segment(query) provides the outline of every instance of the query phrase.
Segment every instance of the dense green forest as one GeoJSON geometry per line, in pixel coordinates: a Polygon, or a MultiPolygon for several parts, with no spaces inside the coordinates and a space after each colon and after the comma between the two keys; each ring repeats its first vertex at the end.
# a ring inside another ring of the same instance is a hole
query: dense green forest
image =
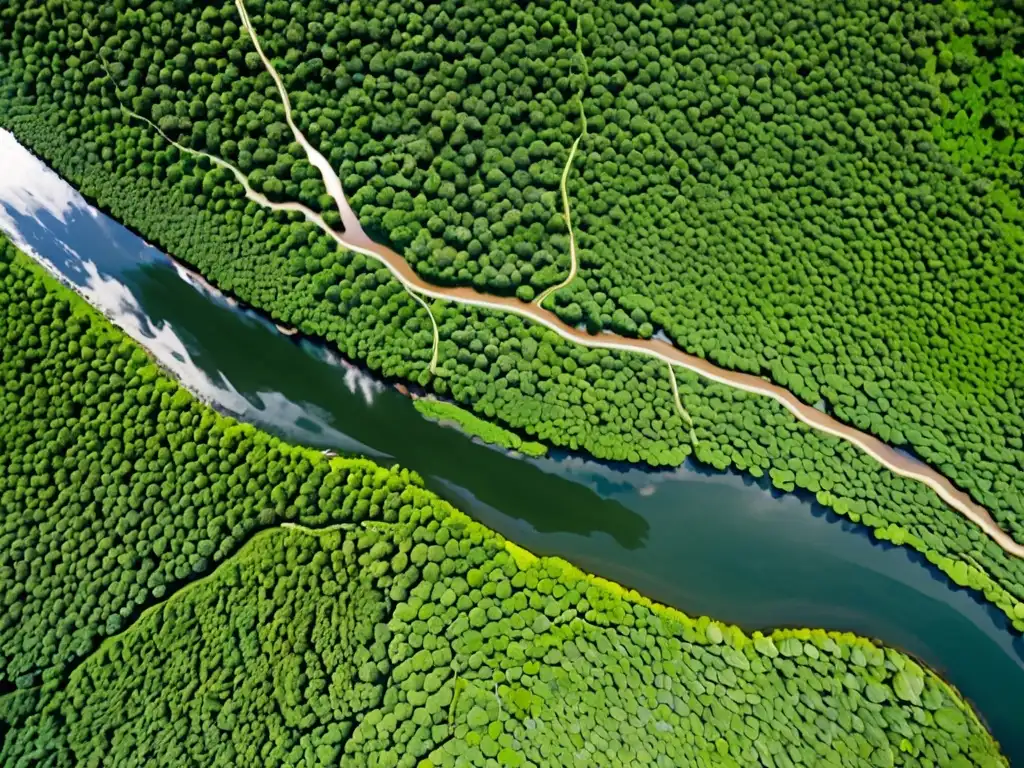
{"type": "Polygon", "coordinates": [[[4,766],[153,765],[325,765],[376,766],[741,765],[1005,766],[1005,761],[970,709],[951,689],[908,657],[851,635],[804,630],[749,635],[705,618],[691,619],[550,558],[538,559],[478,525],[423,488],[415,474],[293,447],[200,405],[97,313],[3,241],[0,245],[0,305],[6,354],[0,373],[0,492],[5,512],[0,531],[0,761],[4,766]]]}
{"type": "MultiPolygon", "coordinates": [[[[323,189],[284,124],[282,104],[229,3],[14,0],[0,9],[0,121],[104,208],[238,297],[307,333],[328,339],[350,357],[387,376],[416,382],[518,431],[604,459],[675,466],[694,452],[687,427],[676,412],[665,367],[635,355],[584,349],[515,317],[434,302],[441,340],[438,377],[429,375],[430,327],[426,313],[377,264],[338,249],[314,226],[258,209],[226,173],[175,149],[118,108],[118,95],[179,140],[237,162],[267,194],[329,209],[323,189]]],[[[252,3],[253,20],[286,75],[300,124],[339,168],[360,214],[436,281],[467,282],[492,291],[502,269],[515,289],[556,263],[531,288],[556,284],[564,269],[565,233],[555,231],[557,179],[578,126],[581,89],[590,127],[573,175],[585,262],[579,285],[592,283],[598,250],[595,216],[624,227],[628,217],[594,212],[583,198],[602,162],[610,163],[631,131],[654,122],[640,115],[621,123],[615,103],[630,86],[646,112],[656,92],[680,100],[657,80],[672,69],[650,58],[642,73],[631,69],[642,58],[630,35],[660,44],[679,33],[679,50],[711,55],[714,30],[727,23],[738,26],[727,52],[755,44],[739,15],[710,7],[697,16],[644,6],[609,17],[623,31],[605,34],[609,16],[593,7],[580,25],[569,24],[578,14],[562,4],[353,5],[331,14],[315,4],[252,3]],[[512,243],[500,268],[486,269],[487,252],[461,255],[457,241],[477,230],[487,243],[512,243]],[[517,249],[540,235],[552,260],[532,267],[517,249]],[[436,248],[469,272],[442,273],[417,256],[436,248]],[[385,221],[385,211],[430,214],[420,228],[396,214],[385,221]],[[452,166],[473,160],[473,176],[452,166]],[[432,228],[455,241],[436,244],[432,228]],[[609,131],[620,143],[601,145],[609,131]]],[[[854,421],[899,444],[905,439],[982,502],[1019,541],[1024,541],[1019,394],[1003,386],[975,387],[970,376],[1005,377],[1021,313],[1008,308],[969,346],[977,352],[995,337],[999,349],[968,375],[948,360],[955,392],[900,359],[889,374],[878,368],[912,325],[907,317],[942,305],[929,292],[924,309],[907,304],[892,328],[863,321],[838,329],[841,302],[814,279],[810,296],[785,287],[787,299],[768,302],[793,317],[779,324],[787,342],[820,345],[822,390],[779,344],[764,352],[778,381],[835,409],[857,411],[854,421]],[[852,361],[849,350],[875,333],[870,360],[852,361]],[[831,301],[818,327],[796,316],[831,301]],[[905,410],[914,428],[899,426],[905,410]]],[[[811,432],[771,401],[679,373],[683,400],[695,423],[699,461],[768,476],[779,489],[806,488],[822,502],[898,543],[920,550],[958,582],[979,590],[1024,629],[1024,568],[919,484],[894,476],[843,442],[811,432]]],[[[689,249],[666,282],[647,274],[642,281],[669,297],[673,283],[711,298],[710,274],[727,275],[729,300],[747,295],[741,273],[689,249]],[[687,269],[706,269],[707,281],[688,279],[687,269]]],[[[595,286],[629,310],[623,332],[674,331],[670,316],[604,274],[595,286]]],[[[978,237],[991,254],[978,268],[993,273],[994,293],[1017,290],[1019,274],[1002,238],[978,237]]],[[[944,4],[902,14],[917,48],[943,45],[944,4]]],[[[950,127],[943,146],[959,140],[983,155],[965,174],[998,167],[999,189],[1013,181],[1012,158],[984,152],[950,127]]],[[[699,84],[754,92],[742,83],[693,56],[699,84]]],[[[694,330],[714,316],[703,299],[673,302],[673,312],[694,312],[684,325],[694,330]]],[[[780,43],[786,53],[762,57],[781,78],[808,43],[780,43]]],[[[753,292],[767,297],[802,269],[793,258],[753,292]]],[[[870,14],[852,10],[839,38],[856,41],[870,14]]],[[[982,103],[1015,86],[993,84],[969,98],[982,103]]],[[[974,315],[966,310],[942,328],[968,331],[974,315]]],[[[652,145],[628,150],[630,164],[662,152],[652,145]]],[[[629,198],[635,203],[668,194],[664,183],[629,198]]],[[[694,136],[734,109],[723,102],[713,120],[694,124],[694,136]]],[[[728,311],[722,322],[745,323],[756,311],[728,311]]],[[[667,247],[643,258],[645,265],[674,257],[667,247]]],[[[815,67],[829,67],[835,51],[821,51],[815,67]]],[[[761,28],[787,24],[781,8],[761,28]]],[[[728,337],[738,361],[745,341],[728,337]]],[[[933,341],[918,339],[909,345],[924,350],[933,341]]],[[[1011,72],[1012,51],[998,60],[1011,72]]],[[[844,55],[868,53],[852,43],[844,55]]],[[[630,236],[630,254],[645,240],[630,236]]],[[[765,248],[781,239],[758,237],[765,248]]]]}
{"type": "Polygon", "coordinates": [[[255,23],[281,64],[302,124],[336,161],[357,212],[428,278],[528,297],[566,274],[567,244],[552,187],[580,128],[573,108],[580,93],[589,124],[569,187],[579,233],[581,274],[552,301],[560,317],[572,325],[648,337],[660,328],[681,347],[731,368],[769,375],[812,405],[823,399],[840,418],[897,445],[907,444],[1003,517],[1020,513],[1024,489],[1024,262],[1021,206],[1024,108],[1024,18],[1011,2],[818,3],[783,0],[760,5],[753,15],[731,2],[667,3],[574,2],[364,5],[297,4],[265,1],[255,23]]]}
{"type": "Polygon", "coordinates": [[[0,315],[4,353],[0,374],[3,410],[0,424],[0,497],[4,512],[0,525],[0,576],[5,581],[0,629],[0,684],[34,685],[56,677],[89,650],[98,636],[117,632],[136,609],[217,563],[259,529],[292,518],[313,524],[341,519],[355,521],[380,516],[389,485],[407,480],[408,472],[389,474],[366,462],[350,461],[334,470],[317,452],[289,447],[247,426],[223,418],[198,403],[157,368],[140,348],[107,324],[80,299],[41,274],[41,270],[3,240],[0,258],[0,315]]]}
{"type": "Polygon", "coordinates": [[[646,319],[682,347],[731,368],[767,374],[812,405],[822,399],[838,417],[898,445],[906,443],[990,508],[1019,512],[1024,486],[1024,261],[1023,198],[1024,20],[1019,2],[799,2],[775,0],[748,11],[732,3],[664,4],[595,3],[586,41],[591,85],[581,179],[572,186],[582,259],[580,279],[554,297],[561,317],[624,333],[638,332],[646,319]]]}

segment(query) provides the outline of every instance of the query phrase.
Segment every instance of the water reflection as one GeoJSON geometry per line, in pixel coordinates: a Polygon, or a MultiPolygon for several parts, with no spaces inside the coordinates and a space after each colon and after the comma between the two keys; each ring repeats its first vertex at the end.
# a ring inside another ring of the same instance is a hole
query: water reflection
{"type": "Polygon", "coordinates": [[[708,614],[749,627],[814,626],[855,631],[909,650],[943,673],[980,708],[1012,761],[1024,763],[1024,734],[1017,725],[1024,708],[1024,640],[1008,632],[1005,618],[947,579],[912,552],[873,541],[865,531],[817,505],[808,495],[781,494],[751,477],[687,465],[670,471],[650,472],[557,452],[544,459],[516,458],[421,417],[409,400],[317,344],[285,338],[257,314],[236,308],[202,280],[87,205],[75,192],[0,130],[0,157],[10,172],[0,177],[0,224],[17,242],[75,285],[193,390],[216,406],[293,442],[367,455],[386,463],[399,462],[421,473],[431,487],[487,525],[537,553],[565,556],[581,567],[620,582],[692,614],[708,614]]]}
{"type": "MultiPolygon", "coordinates": [[[[200,398],[237,417],[261,423],[293,441],[325,443],[339,450],[373,455],[377,452],[334,428],[327,414],[310,403],[294,402],[275,388],[260,389],[235,380],[244,367],[225,372],[219,363],[239,349],[236,330],[249,328],[251,342],[282,339],[268,332],[263,321],[250,313],[233,312],[224,298],[201,279],[169,260],[163,253],[92,208],[58,176],[41,165],[6,132],[0,130],[0,156],[15,172],[0,176],[0,225],[20,248],[33,254],[53,272],[74,285],[88,300],[144,346],[187,387],[200,398]],[[233,327],[212,333],[227,319],[233,327]],[[180,317],[194,318],[194,322],[182,323],[180,317]],[[223,342],[210,349],[210,340],[223,342]]],[[[352,365],[348,365],[341,382],[368,403],[384,387],[352,365]]],[[[248,355],[259,346],[248,346],[242,354],[248,355]]]]}
{"type": "Polygon", "coordinates": [[[81,207],[81,197],[74,189],[64,183],[54,174],[42,166],[36,158],[18,143],[14,136],[4,130],[0,130],[0,153],[4,166],[4,173],[0,174],[0,200],[4,201],[0,215],[0,223],[5,231],[20,243],[20,233],[12,217],[17,215],[33,217],[48,214],[59,222],[63,222],[65,214],[75,207],[81,207]]]}

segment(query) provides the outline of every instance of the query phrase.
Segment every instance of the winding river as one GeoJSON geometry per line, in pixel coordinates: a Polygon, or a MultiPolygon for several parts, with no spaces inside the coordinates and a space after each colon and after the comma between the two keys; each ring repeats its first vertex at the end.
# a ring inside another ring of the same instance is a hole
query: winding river
{"type": "Polygon", "coordinates": [[[1018,726],[1024,707],[1024,638],[1012,634],[1004,617],[952,583],[913,552],[873,541],[864,531],[798,494],[780,494],[748,477],[687,466],[671,471],[652,471],[604,463],[558,451],[544,459],[527,459],[498,451],[421,417],[409,399],[318,345],[282,335],[273,324],[227,300],[138,237],[94,209],[6,133],[0,131],[0,155],[7,171],[0,177],[0,227],[143,344],[190,389],[220,409],[296,443],[363,454],[385,463],[397,462],[421,472],[430,487],[490,527],[538,554],[557,554],[590,571],[619,582],[692,614],[707,614],[752,629],[785,626],[810,626],[858,632],[912,652],[954,684],[975,704],[1013,764],[1024,764],[1024,734],[1018,726]]]}

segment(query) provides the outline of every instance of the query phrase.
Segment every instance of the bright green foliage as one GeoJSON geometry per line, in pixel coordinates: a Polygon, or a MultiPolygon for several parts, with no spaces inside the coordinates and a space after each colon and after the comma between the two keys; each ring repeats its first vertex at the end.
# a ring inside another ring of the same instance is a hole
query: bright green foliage
{"type": "MultiPolygon", "coordinates": [[[[944,367],[960,389],[934,390],[928,340],[903,341],[940,308],[934,275],[957,274],[933,246],[899,282],[921,300],[896,292],[882,319],[859,309],[890,296],[863,281],[896,268],[905,254],[883,242],[877,270],[858,269],[854,286],[842,265],[857,238],[833,234],[836,214],[818,187],[794,199],[790,184],[860,184],[859,134],[892,123],[902,138],[878,142],[875,163],[895,162],[895,144],[911,136],[899,121],[928,122],[925,95],[913,95],[914,112],[889,109],[920,67],[877,44],[869,48],[890,58],[870,64],[862,38],[872,7],[843,17],[842,36],[858,45],[823,52],[814,74],[844,65],[834,84],[843,97],[857,98],[851,77],[877,71],[882,91],[864,108],[880,126],[834,131],[819,85],[793,103],[792,68],[812,50],[752,31],[722,29],[751,23],[744,14],[702,7],[702,14],[617,4],[614,11],[555,3],[348,5],[338,14],[315,4],[250,3],[253,20],[294,96],[297,118],[339,169],[361,214],[392,239],[442,239],[446,265],[405,252],[427,276],[503,290],[486,266],[525,279],[528,256],[515,251],[536,229],[522,217],[530,204],[547,205],[577,128],[573,97],[582,90],[591,126],[572,176],[583,263],[581,278],[554,299],[565,319],[645,335],[661,325],[681,343],[738,367],[761,368],[805,399],[821,397],[846,417],[896,444],[909,443],[977,497],[1009,532],[1021,535],[1020,396],[998,384],[1015,352],[1014,316],[969,291],[1016,291],[1001,239],[985,232],[964,242],[987,244],[992,260],[975,259],[955,298],[976,307],[940,324],[944,334],[995,317],[969,346],[987,359],[964,370],[952,339],[944,367]],[[717,180],[729,145],[763,137],[739,173],[717,180]],[[783,266],[765,259],[787,247],[782,224],[815,242],[783,266]],[[796,222],[805,201],[822,221],[779,223],[779,235],[760,232],[782,216],[770,206],[786,200],[796,222]],[[778,98],[785,107],[757,119],[726,99],[758,100],[758,115],[778,98]],[[807,147],[792,128],[790,110],[809,110],[807,147]],[[488,162],[512,179],[475,190],[488,162]],[[674,133],[656,127],[669,118],[689,127],[682,151],[674,133]],[[601,306],[598,314],[563,299],[578,290],[601,306]],[[806,164],[814,173],[767,173],[773,163],[806,164]],[[486,220],[489,251],[469,253],[486,220]],[[589,9],[576,40],[575,14],[589,9]],[[597,247],[600,238],[618,238],[616,247],[597,247]],[[680,245],[680,230],[701,223],[680,245]],[[740,113],[750,137],[738,137],[740,113]],[[849,352],[876,356],[870,365],[849,352]],[[751,188],[760,200],[749,214],[751,188]]],[[[258,167],[304,168],[284,128],[277,96],[238,25],[232,2],[139,2],[129,13],[95,0],[53,1],[13,0],[0,8],[0,120],[99,204],[223,288],[389,377],[413,381],[537,440],[607,459],[676,466],[693,452],[688,429],[675,409],[663,365],[636,356],[584,349],[516,318],[434,302],[441,338],[439,376],[429,375],[431,336],[427,314],[376,263],[338,250],[314,227],[260,210],[223,173],[178,152],[120,111],[97,56],[107,59],[122,96],[191,146],[207,148],[243,165],[243,132],[264,149],[258,167]]],[[[807,488],[826,505],[927,556],[958,582],[980,591],[1024,628],[1022,567],[919,485],[894,477],[838,441],[814,435],[770,402],[680,375],[682,395],[698,426],[698,458],[717,467],[748,470],[782,489],[807,488]]],[[[944,5],[902,11],[915,49],[938,50],[948,29],[944,5]]],[[[825,33],[832,11],[814,6],[815,24],[796,24],[803,12],[796,4],[765,16],[758,30],[782,24],[794,40],[825,33]]],[[[931,209],[926,194],[887,208],[894,238],[931,209]]],[[[925,232],[993,225],[986,205],[968,221],[955,210],[925,232]]],[[[915,139],[906,158],[938,163],[915,139]]],[[[857,221],[863,204],[841,209],[843,224],[857,221]]],[[[952,180],[948,194],[961,193],[964,180],[952,180]]]]}
{"type": "MultiPolygon", "coordinates": [[[[131,630],[107,641],[71,679],[75,698],[86,703],[83,709],[69,713],[70,733],[62,733],[51,748],[66,765],[79,764],[87,753],[102,754],[115,765],[183,765],[190,759],[201,765],[229,764],[234,760],[255,760],[268,765],[282,765],[282,757],[300,749],[292,764],[326,765],[353,729],[357,718],[381,705],[388,673],[388,600],[362,564],[370,548],[361,537],[324,551],[310,537],[276,530],[258,535],[237,558],[225,562],[214,574],[148,611],[131,630]],[[316,732],[315,760],[304,762],[299,741],[303,732],[316,732]],[[187,729],[170,744],[154,736],[157,728],[187,729]],[[188,734],[190,719],[201,726],[188,734]]],[[[32,733],[29,729],[12,737],[3,762],[18,754],[18,740],[32,733]]]]}
{"type": "Polygon", "coordinates": [[[557,198],[558,180],[573,140],[579,132],[577,95],[580,66],[574,59],[576,43],[568,4],[562,0],[529,2],[482,0],[434,3],[332,3],[314,0],[300,4],[274,0],[252,4],[253,22],[270,55],[277,57],[302,129],[334,163],[364,227],[387,238],[426,277],[435,282],[469,284],[507,295],[524,286],[538,290],[558,282],[569,269],[569,246],[557,198]]]}
{"type": "Polygon", "coordinates": [[[1019,3],[870,0],[859,4],[769,0],[752,9],[728,2],[644,4],[595,0],[573,6],[593,17],[584,27],[589,76],[582,180],[572,185],[582,258],[580,279],[555,296],[564,319],[635,335],[646,321],[663,329],[680,346],[731,368],[769,375],[812,405],[822,399],[839,418],[896,445],[908,445],[973,495],[1024,542],[1019,498],[1024,496],[1022,395],[1024,363],[1024,213],[1021,198],[1024,163],[1024,21],[1019,3]]]}
{"type": "Polygon", "coordinates": [[[477,417],[471,413],[449,402],[423,398],[418,398],[414,403],[415,408],[426,417],[439,421],[448,421],[453,422],[470,435],[476,436],[487,442],[508,449],[518,451],[526,455],[536,457],[543,456],[548,449],[543,444],[532,441],[525,441],[516,434],[477,417]]]}
{"type": "Polygon", "coordinates": [[[873,765],[1001,766],[998,750],[970,712],[939,680],[906,657],[852,636],[800,631],[750,639],[737,630],[654,606],[555,560],[512,557],[497,537],[419,489],[399,516],[411,524],[372,525],[320,533],[281,529],[264,532],[202,582],[188,586],[105,645],[72,674],[65,689],[20,692],[0,703],[11,728],[0,750],[3,765],[82,765],[98,760],[117,766],[227,765],[256,761],[268,767],[295,765],[479,766],[616,765],[873,765]]]}
{"type": "Polygon", "coordinates": [[[933,51],[924,53],[925,71],[942,91],[940,103],[943,122],[933,128],[935,138],[956,163],[968,165],[972,173],[983,180],[975,182],[988,201],[1001,208],[1005,218],[1020,221],[1020,205],[1014,202],[1013,190],[1020,190],[1020,127],[1024,122],[1024,59],[1021,55],[1024,30],[1020,22],[1019,9],[1009,3],[981,0],[964,7],[964,15],[951,38],[941,40],[933,51]]]}

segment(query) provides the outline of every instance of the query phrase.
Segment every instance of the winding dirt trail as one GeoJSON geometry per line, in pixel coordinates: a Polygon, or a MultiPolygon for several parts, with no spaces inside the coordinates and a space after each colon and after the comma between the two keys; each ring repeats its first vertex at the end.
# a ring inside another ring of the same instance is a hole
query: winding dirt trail
{"type": "Polygon", "coordinates": [[[676,376],[673,366],[670,363],[667,367],[674,400],[677,410],[689,427],[689,435],[692,443],[696,449],[698,441],[695,431],[693,420],[687,409],[683,405],[680,396],[676,376]]]}
{"type": "Polygon", "coordinates": [[[328,160],[310,143],[294,122],[290,99],[282,79],[270,60],[264,52],[249,17],[243,1],[235,0],[235,4],[243,26],[264,66],[274,81],[283,104],[286,122],[291,130],[295,140],[304,150],[310,163],[319,171],[329,194],[335,201],[346,232],[364,234],[357,216],[349,204],[343,191],[340,179],[332,168],[328,160]]]}
{"type": "MultiPolygon", "coordinates": [[[[308,160],[320,173],[328,194],[335,200],[348,242],[369,244],[373,242],[365,233],[357,216],[351,207],[344,192],[340,178],[320,151],[313,147],[294,122],[290,99],[282,79],[274,66],[263,50],[246,10],[243,0],[235,0],[242,24],[265,68],[272,77],[283,104],[286,121],[296,141],[304,149],[308,160]]],[[[431,320],[433,337],[432,355],[429,365],[430,372],[436,375],[439,350],[439,329],[430,306],[417,293],[410,284],[400,279],[403,285],[427,312],[431,320]]],[[[321,220],[317,225],[322,226],[326,223],[321,220]]]]}
{"type": "Polygon", "coordinates": [[[542,306],[547,297],[568,285],[575,279],[578,269],[578,261],[575,236],[571,218],[571,209],[567,191],[567,181],[577,150],[582,139],[586,134],[586,119],[581,107],[581,117],[583,121],[583,128],[581,133],[572,144],[568,158],[561,177],[560,188],[563,205],[563,217],[568,230],[570,254],[570,271],[566,279],[559,283],[548,288],[537,297],[534,302],[538,306],[542,306]]]}
{"type": "MultiPolygon", "coordinates": [[[[724,369],[661,340],[623,337],[608,333],[594,336],[565,324],[557,316],[533,303],[524,303],[516,298],[488,295],[466,287],[443,288],[425,282],[398,253],[370,239],[363,230],[347,202],[340,179],[323,156],[311,146],[292,121],[290,103],[279,75],[260,47],[242,0],[235,0],[244,25],[262,60],[281,93],[289,123],[297,139],[309,154],[311,163],[319,169],[344,221],[349,221],[344,234],[338,233],[318,214],[298,203],[274,203],[252,189],[241,172],[223,160],[182,146],[170,140],[150,121],[128,110],[132,114],[146,122],[180,150],[204,157],[233,173],[253,201],[272,209],[300,213],[334,239],[339,246],[379,261],[430,311],[420,295],[488,310],[508,312],[544,326],[566,340],[590,348],[630,352],[655,358],[669,365],[686,368],[712,381],[775,400],[801,422],[814,429],[852,444],[896,474],[923,483],[934,491],[951,507],[976,524],[1007,553],[1016,557],[1024,557],[1024,544],[1018,543],[994,521],[989,513],[935,469],[910,459],[877,438],[845,424],[802,402],[788,391],[758,376],[724,369]]],[[[434,325],[434,348],[431,366],[433,372],[438,356],[438,328],[431,312],[434,325]]],[[[680,407],[678,388],[674,385],[676,404],[680,407]]],[[[670,381],[675,384],[675,373],[670,371],[670,381]]]]}

